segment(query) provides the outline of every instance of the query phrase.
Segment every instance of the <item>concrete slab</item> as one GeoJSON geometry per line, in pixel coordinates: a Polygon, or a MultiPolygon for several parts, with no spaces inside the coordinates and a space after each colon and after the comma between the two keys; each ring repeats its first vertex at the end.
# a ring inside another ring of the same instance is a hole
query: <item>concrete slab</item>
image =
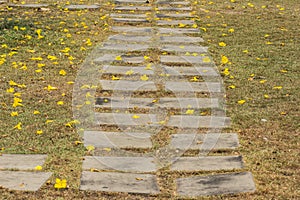
{"type": "Polygon", "coordinates": [[[161,51],[172,52],[176,52],[185,53],[187,52],[192,53],[196,52],[197,53],[206,53],[208,52],[208,48],[206,47],[195,45],[164,45],[161,47],[161,51]]]}
{"type": "Polygon", "coordinates": [[[210,108],[217,108],[219,107],[219,103],[218,99],[214,98],[213,99],[209,98],[170,98],[164,97],[166,98],[160,98],[157,104],[154,104],[157,106],[162,108],[166,108],[185,109],[189,108],[191,109],[210,108]]]}
{"type": "Polygon", "coordinates": [[[180,12],[182,13],[175,13],[177,14],[171,13],[160,13],[158,14],[157,12],[156,17],[161,19],[164,18],[191,18],[193,17],[191,13],[184,13],[180,12]]]}
{"type": "Polygon", "coordinates": [[[151,135],[148,133],[144,133],[122,132],[114,132],[92,131],[85,131],[83,136],[84,140],[84,145],[87,146],[91,145],[97,148],[152,148],[151,135]]]}
{"type": "Polygon", "coordinates": [[[145,19],[137,18],[118,18],[114,17],[111,19],[115,21],[113,22],[126,23],[149,23],[149,20],[145,19]]]}
{"type": "Polygon", "coordinates": [[[199,76],[199,75],[203,77],[219,77],[219,73],[212,67],[187,67],[169,66],[162,66],[162,68],[165,74],[168,74],[172,76],[199,76]]]}
{"type": "Polygon", "coordinates": [[[101,125],[108,125],[127,126],[158,126],[158,122],[157,115],[155,114],[133,114],[113,113],[95,113],[95,118],[96,124],[101,125]]]}
{"type": "Polygon", "coordinates": [[[184,149],[199,150],[231,150],[236,148],[239,146],[238,135],[234,133],[216,133],[198,134],[194,134],[190,133],[192,134],[175,134],[171,136],[170,148],[171,147],[172,148],[184,150],[184,149]]]}
{"type": "Polygon", "coordinates": [[[123,42],[138,42],[145,43],[149,43],[152,41],[150,41],[152,37],[150,36],[145,36],[129,35],[125,35],[117,34],[119,35],[114,35],[109,37],[108,40],[118,41],[123,42]]]}
{"type": "Polygon", "coordinates": [[[145,14],[135,14],[119,13],[112,13],[111,12],[110,17],[125,18],[123,17],[128,18],[147,18],[147,15],[145,14]]]}
{"type": "Polygon", "coordinates": [[[158,10],[161,11],[192,11],[192,8],[190,7],[158,7],[158,10]]]}
{"type": "Polygon", "coordinates": [[[226,117],[206,116],[198,116],[178,115],[174,115],[172,116],[171,116],[169,121],[167,122],[167,126],[170,127],[189,128],[224,128],[229,127],[230,123],[230,118],[226,117]]]}
{"type": "Polygon", "coordinates": [[[198,34],[200,33],[198,29],[192,28],[158,28],[158,32],[161,34],[167,34],[171,35],[178,34],[193,34],[198,33],[198,34]]]}
{"type": "Polygon", "coordinates": [[[31,172],[11,171],[0,171],[0,186],[12,190],[31,191],[35,191],[39,190],[42,185],[49,179],[52,174],[53,173],[47,172],[31,172]]]}
{"type": "Polygon", "coordinates": [[[79,10],[90,9],[88,10],[94,9],[98,9],[101,7],[98,5],[88,5],[78,4],[74,4],[72,5],[68,5],[64,7],[67,8],[69,10],[79,10]]]}
{"type": "Polygon", "coordinates": [[[176,180],[177,184],[177,191],[180,196],[191,197],[206,196],[210,195],[233,194],[244,192],[255,192],[255,186],[251,172],[240,172],[242,173],[237,173],[223,174],[207,176],[199,176],[184,178],[180,178],[176,180]]]}
{"type": "Polygon", "coordinates": [[[156,23],[157,21],[157,25],[176,25],[176,26],[180,24],[189,25],[193,25],[194,23],[194,21],[192,20],[157,20],[156,23]]]}
{"type": "Polygon", "coordinates": [[[36,155],[16,154],[2,154],[0,157],[0,169],[9,169],[28,170],[34,170],[35,167],[39,165],[42,166],[44,163],[47,157],[47,155],[35,154],[36,155]]]}
{"type": "Polygon", "coordinates": [[[124,172],[154,172],[157,170],[154,161],[154,159],[150,157],[113,157],[91,156],[86,156],[85,158],[84,156],[83,167],[82,165],[83,170],[89,170],[93,168],[100,170],[114,170],[124,172]]]}
{"type": "Polygon", "coordinates": [[[87,172],[82,172],[80,189],[83,190],[101,191],[114,192],[138,193],[147,194],[159,194],[159,189],[157,183],[156,176],[148,174],[123,173],[111,172],[98,172],[100,173],[92,172],[87,172]]]}
{"type": "Polygon", "coordinates": [[[204,42],[203,38],[199,37],[193,37],[185,36],[187,37],[181,36],[161,36],[160,39],[161,42],[166,43],[195,43],[204,42]]]}
{"type": "Polygon", "coordinates": [[[32,4],[28,3],[30,4],[8,4],[9,7],[13,7],[26,8],[42,8],[47,7],[50,5],[48,4],[32,4]]]}
{"type": "Polygon", "coordinates": [[[100,80],[102,90],[124,91],[133,91],[131,92],[138,91],[156,91],[157,89],[154,82],[152,81],[137,81],[119,80],[114,81],[106,80],[100,80]]]}
{"type": "Polygon", "coordinates": [[[205,156],[203,157],[181,157],[176,160],[171,166],[171,171],[186,171],[190,172],[197,171],[209,171],[226,170],[241,169],[243,166],[242,156],[205,156]]]}
{"type": "Polygon", "coordinates": [[[211,62],[207,63],[202,60],[206,57],[202,56],[178,56],[168,55],[164,55],[160,57],[161,63],[170,64],[185,64],[189,65],[193,64],[210,65],[211,65],[211,62]]]}
{"type": "Polygon", "coordinates": [[[152,7],[140,6],[118,6],[114,8],[114,10],[121,11],[151,11],[152,9],[152,7]]]}
{"type": "Polygon", "coordinates": [[[153,32],[153,28],[151,27],[139,27],[123,26],[112,26],[111,30],[117,32],[128,33],[141,34],[145,34],[147,35],[153,32]]]}
{"type": "Polygon", "coordinates": [[[118,74],[126,76],[128,73],[129,71],[130,73],[131,74],[127,76],[140,75],[145,75],[143,74],[149,75],[153,75],[154,73],[154,71],[153,70],[149,70],[145,69],[145,66],[139,67],[132,67],[122,66],[108,65],[104,65],[101,72],[103,74],[118,74]]]}
{"type": "Polygon", "coordinates": [[[149,47],[149,45],[143,44],[126,44],[128,43],[123,44],[119,44],[109,43],[107,42],[103,44],[102,47],[99,47],[99,50],[103,50],[118,51],[125,51],[127,52],[132,51],[146,51],[149,47]]]}
{"type": "Polygon", "coordinates": [[[216,93],[221,92],[221,83],[215,82],[174,82],[168,81],[165,83],[165,87],[167,91],[180,92],[201,92],[216,93]]]}

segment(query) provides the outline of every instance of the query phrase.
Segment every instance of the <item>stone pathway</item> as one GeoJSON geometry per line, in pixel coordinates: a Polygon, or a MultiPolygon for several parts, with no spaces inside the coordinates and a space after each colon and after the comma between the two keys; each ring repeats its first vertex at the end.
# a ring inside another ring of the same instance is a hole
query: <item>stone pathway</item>
{"type": "Polygon", "coordinates": [[[191,5],[189,1],[168,0],[161,0],[150,2],[143,0],[116,0],[114,11],[110,16],[113,22],[112,30],[116,33],[96,49],[84,65],[78,75],[74,92],[74,106],[84,104],[88,96],[95,96],[94,105],[87,105],[83,108],[75,110],[75,115],[82,123],[84,144],[90,151],[90,155],[84,158],[80,189],[84,190],[152,194],[162,194],[167,189],[170,195],[185,197],[195,197],[208,195],[229,194],[254,191],[255,187],[251,173],[234,171],[243,171],[243,161],[242,156],[230,155],[229,151],[239,147],[238,137],[236,133],[227,133],[222,129],[230,127],[230,118],[225,116],[224,98],[224,91],[221,78],[210,58],[206,47],[201,46],[202,39],[193,18],[191,5]],[[224,156],[211,155],[207,157],[207,152],[224,151],[224,156]],[[168,181],[175,184],[175,188],[168,188],[163,183],[168,181]],[[97,85],[97,89],[86,88],[82,89],[84,85],[97,85]],[[205,172],[206,175],[196,176],[196,172],[205,172]],[[173,178],[166,179],[166,174],[174,174],[173,178]],[[184,171],[186,175],[177,175],[184,171]]]}
{"type": "MultiPolygon", "coordinates": [[[[110,16],[113,22],[112,30],[116,33],[94,51],[79,71],[74,90],[73,101],[75,118],[81,122],[79,129],[89,153],[83,161],[80,189],[84,190],[164,195],[181,198],[247,192],[254,192],[255,186],[251,173],[243,170],[243,156],[231,155],[230,152],[239,146],[237,133],[227,133],[225,129],[230,127],[230,118],[225,116],[224,91],[221,78],[210,58],[206,47],[201,46],[202,39],[193,18],[190,1],[168,0],[147,1],[143,0],[115,0],[116,6],[110,16]],[[222,152],[222,156],[214,154],[207,156],[208,152],[222,152]]],[[[8,189],[36,191],[52,175],[48,172],[32,172],[38,165],[42,166],[47,155],[1,155],[0,160],[0,185],[8,189]]],[[[68,5],[67,9],[98,9],[100,5],[68,5]]],[[[32,8],[49,6],[45,4],[27,4],[21,6],[32,8]]]]}

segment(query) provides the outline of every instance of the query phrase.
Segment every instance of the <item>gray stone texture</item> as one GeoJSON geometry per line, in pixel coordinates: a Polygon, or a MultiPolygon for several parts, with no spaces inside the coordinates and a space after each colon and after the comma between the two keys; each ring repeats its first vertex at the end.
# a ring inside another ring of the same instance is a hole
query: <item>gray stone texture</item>
{"type": "Polygon", "coordinates": [[[123,18],[121,17],[129,18],[147,18],[147,15],[143,14],[134,14],[120,13],[111,13],[110,16],[111,17],[123,18]]]}
{"type": "Polygon", "coordinates": [[[192,20],[158,20],[156,21],[158,25],[177,25],[181,24],[188,25],[193,25],[194,23],[194,21],[192,20]]]}
{"type": "Polygon", "coordinates": [[[230,124],[230,118],[226,117],[206,116],[198,116],[180,115],[174,115],[170,117],[170,119],[167,124],[168,127],[190,128],[225,128],[229,126],[230,124]]]}
{"type": "Polygon", "coordinates": [[[41,166],[43,165],[47,156],[46,155],[34,154],[36,155],[14,154],[4,154],[0,156],[0,169],[9,169],[28,170],[33,170],[36,166],[40,165],[41,166]]]}
{"type": "Polygon", "coordinates": [[[221,92],[221,83],[215,82],[174,82],[168,81],[165,83],[165,87],[167,91],[180,92],[205,92],[214,93],[221,92]]]}
{"type": "Polygon", "coordinates": [[[156,179],[156,176],[148,174],[125,173],[107,172],[87,172],[82,172],[80,189],[83,190],[101,191],[116,192],[136,193],[149,194],[158,194],[159,190],[156,179]]]}
{"type": "Polygon", "coordinates": [[[50,6],[47,4],[32,4],[28,3],[30,4],[8,4],[9,7],[13,7],[28,8],[42,8],[50,6]]]}
{"type": "Polygon", "coordinates": [[[75,5],[68,5],[64,7],[70,10],[76,10],[91,9],[97,9],[101,7],[98,5],[77,5],[73,4],[75,5]]]}
{"type": "Polygon", "coordinates": [[[84,141],[84,145],[87,146],[91,145],[97,148],[152,148],[151,135],[148,133],[144,133],[122,132],[114,132],[92,131],[85,131],[83,137],[84,141]]]}
{"type": "Polygon", "coordinates": [[[103,74],[118,74],[126,76],[126,73],[129,72],[134,72],[131,74],[127,76],[138,75],[144,75],[144,74],[148,75],[152,75],[154,74],[153,70],[149,70],[145,69],[145,66],[137,67],[118,66],[117,66],[111,65],[104,65],[101,72],[103,74]]]}
{"type": "Polygon", "coordinates": [[[198,176],[194,177],[182,178],[177,179],[177,193],[182,196],[191,197],[227,194],[231,194],[245,192],[251,192],[255,191],[255,183],[254,185],[252,174],[248,172],[244,172],[240,173],[235,173],[225,174],[206,176],[198,176]]]}
{"type": "Polygon", "coordinates": [[[169,35],[176,34],[188,34],[199,33],[199,30],[194,28],[158,28],[158,32],[161,34],[171,34],[169,35]]]}
{"type": "Polygon", "coordinates": [[[172,148],[184,150],[184,149],[199,150],[221,150],[234,149],[238,147],[239,146],[238,135],[234,133],[216,133],[198,134],[194,134],[190,133],[192,134],[175,134],[171,136],[170,148],[171,147],[172,148]]]}
{"type": "Polygon", "coordinates": [[[147,23],[150,21],[146,19],[136,18],[119,18],[113,17],[115,18],[111,18],[116,22],[125,23],[147,23]]]}
{"type": "Polygon", "coordinates": [[[145,36],[129,35],[125,35],[117,34],[119,35],[114,35],[109,37],[108,40],[118,41],[123,42],[138,42],[145,43],[152,42],[150,41],[152,37],[150,36],[145,36]]]}
{"type": "Polygon", "coordinates": [[[190,7],[158,7],[158,10],[161,11],[192,11],[192,8],[190,7]]]}
{"type": "Polygon", "coordinates": [[[149,34],[154,31],[152,27],[138,27],[122,26],[112,26],[111,30],[113,31],[127,33],[144,34],[148,35],[149,34]]]}
{"type": "Polygon", "coordinates": [[[11,171],[0,171],[0,186],[11,190],[32,191],[36,191],[49,179],[52,174],[53,173],[47,172],[31,172],[11,171]]]}
{"type": "Polygon", "coordinates": [[[152,81],[136,81],[118,80],[100,80],[102,90],[124,91],[133,91],[131,92],[138,91],[156,91],[157,89],[154,82],[152,81]]]}
{"type": "Polygon", "coordinates": [[[85,170],[89,170],[93,168],[94,168],[98,170],[113,170],[125,172],[155,172],[156,170],[156,166],[154,162],[154,159],[150,157],[113,157],[91,156],[85,156],[84,159],[82,168],[85,170]]]}
{"type": "Polygon", "coordinates": [[[166,43],[195,43],[204,42],[203,38],[199,37],[193,37],[185,36],[187,37],[181,36],[161,36],[160,39],[161,42],[166,43]]]}
{"type": "Polygon", "coordinates": [[[190,18],[194,17],[190,14],[192,13],[184,13],[180,12],[182,13],[175,13],[177,14],[171,13],[158,13],[157,12],[156,17],[161,19],[164,18],[190,18]]]}
{"type": "Polygon", "coordinates": [[[133,56],[121,55],[119,53],[119,56],[121,56],[122,60],[120,61],[116,60],[116,56],[118,56],[118,54],[105,54],[102,56],[100,56],[93,61],[96,63],[107,63],[116,62],[120,63],[135,64],[140,64],[144,62],[145,61],[144,57],[140,56],[133,56]]]}
{"type": "Polygon", "coordinates": [[[95,113],[95,116],[96,124],[103,125],[109,125],[128,126],[158,126],[157,115],[153,114],[134,114],[115,113],[95,113]],[[138,118],[134,118],[134,115],[136,115],[140,117],[138,118]]]}
{"type": "Polygon", "coordinates": [[[199,46],[193,45],[194,46],[190,45],[163,45],[161,48],[162,51],[171,52],[187,52],[194,53],[192,52],[203,53],[207,53],[208,48],[206,47],[199,46]]]}
{"type": "Polygon", "coordinates": [[[145,4],[146,2],[146,0],[114,0],[115,3],[118,4],[124,3],[135,4],[145,4]]]}
{"type": "Polygon", "coordinates": [[[219,73],[212,67],[188,67],[166,66],[162,66],[162,68],[165,74],[168,74],[174,76],[199,76],[199,75],[203,77],[219,77],[219,73]]]}
{"type": "Polygon", "coordinates": [[[141,6],[117,6],[119,7],[115,7],[114,10],[121,11],[149,11],[153,9],[151,7],[141,6]]]}
{"type": "Polygon", "coordinates": [[[241,169],[243,166],[242,157],[240,156],[206,156],[202,157],[182,157],[178,158],[174,163],[173,162],[170,169],[173,171],[190,171],[188,172],[197,171],[209,171],[226,170],[241,169]]]}
{"type": "Polygon", "coordinates": [[[178,56],[168,55],[164,55],[160,57],[161,63],[178,64],[190,64],[188,65],[195,64],[200,64],[205,65],[210,64],[212,63],[207,63],[203,62],[204,56],[178,56]]]}
{"type": "Polygon", "coordinates": [[[108,43],[104,43],[102,47],[99,48],[99,50],[103,50],[118,51],[127,51],[125,52],[134,51],[144,51],[148,49],[149,47],[149,45],[143,44],[120,44],[108,43]]]}

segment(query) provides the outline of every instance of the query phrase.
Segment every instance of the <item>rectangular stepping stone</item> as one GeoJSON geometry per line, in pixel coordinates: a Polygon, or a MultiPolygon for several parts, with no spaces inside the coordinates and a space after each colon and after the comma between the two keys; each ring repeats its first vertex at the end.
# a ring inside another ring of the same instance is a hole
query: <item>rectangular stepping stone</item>
{"type": "Polygon", "coordinates": [[[150,41],[152,37],[150,36],[145,36],[129,35],[123,35],[117,34],[119,35],[114,35],[109,37],[108,40],[122,41],[131,42],[141,42],[145,43],[152,42],[150,41]]]}
{"type": "Polygon", "coordinates": [[[217,150],[234,149],[239,146],[238,135],[234,133],[208,133],[206,134],[175,134],[171,136],[171,140],[170,145],[172,148],[179,149],[185,149],[187,148],[193,150],[212,150],[210,149],[217,150]]]}
{"type": "Polygon", "coordinates": [[[160,13],[155,15],[157,16],[155,17],[160,18],[191,18],[194,17],[190,14],[192,13],[175,13],[177,14],[170,13],[164,14],[160,13]]]}
{"type": "Polygon", "coordinates": [[[161,34],[188,34],[199,33],[199,30],[194,28],[158,28],[158,32],[161,34]]]}
{"type": "Polygon", "coordinates": [[[114,113],[95,113],[95,118],[96,124],[101,125],[109,125],[128,126],[158,126],[157,115],[153,114],[132,114],[114,113]]]}
{"type": "Polygon", "coordinates": [[[0,171],[0,186],[11,190],[30,191],[35,191],[39,190],[42,185],[49,179],[52,174],[53,173],[47,172],[31,172],[11,171],[0,171]]]}
{"type": "Polygon", "coordinates": [[[115,0],[114,2],[117,4],[123,3],[138,4],[142,4],[146,3],[146,0],[115,0]]]}
{"type": "Polygon", "coordinates": [[[165,84],[165,88],[167,91],[180,92],[205,92],[214,93],[221,92],[221,83],[215,82],[175,82],[167,81],[165,84]]]}
{"type": "Polygon", "coordinates": [[[154,100],[151,98],[136,98],[126,97],[122,98],[114,97],[110,98],[108,97],[106,98],[97,98],[96,101],[95,107],[111,108],[118,109],[124,109],[137,108],[141,108],[150,109],[155,107],[155,104],[151,102],[154,100]]]}
{"type": "Polygon", "coordinates": [[[170,117],[170,119],[167,124],[168,127],[190,128],[224,128],[229,126],[230,124],[230,118],[226,117],[206,116],[197,116],[179,115],[174,115],[170,117]]]}
{"type": "Polygon", "coordinates": [[[156,21],[158,25],[177,25],[181,24],[188,25],[193,25],[194,23],[194,21],[192,20],[158,20],[156,21]]]}
{"type": "Polygon", "coordinates": [[[212,67],[184,67],[170,66],[172,67],[167,66],[163,66],[164,73],[167,74],[174,76],[197,76],[201,75],[203,77],[213,76],[214,77],[218,77],[219,75],[216,70],[212,67]]]}
{"type": "Polygon", "coordinates": [[[153,8],[150,7],[142,6],[118,6],[120,7],[115,7],[114,10],[127,11],[149,11],[153,8]]]}
{"type": "Polygon", "coordinates": [[[160,36],[160,41],[164,43],[195,43],[204,42],[203,38],[199,37],[193,37],[185,36],[187,37],[179,36],[162,36],[161,38],[160,36]]]}
{"type": "Polygon", "coordinates": [[[68,5],[64,7],[70,10],[76,10],[91,9],[97,9],[101,7],[98,5],[78,5],[80,4],[76,5],[75,4],[73,5],[68,5]]]}
{"type": "Polygon", "coordinates": [[[114,18],[116,17],[112,18],[115,22],[128,23],[147,23],[150,21],[146,19],[134,18],[114,18]]]}
{"type": "Polygon", "coordinates": [[[196,171],[209,171],[226,170],[241,169],[243,166],[242,157],[240,156],[206,156],[202,157],[181,157],[176,160],[171,166],[171,171],[187,171],[191,172],[196,171]]]}
{"type": "Polygon", "coordinates": [[[85,171],[82,172],[80,189],[83,190],[101,191],[114,192],[138,193],[147,194],[159,194],[159,189],[157,183],[156,176],[148,174],[125,173],[109,172],[89,172],[85,171]]]}
{"type": "Polygon", "coordinates": [[[192,45],[194,46],[189,45],[185,46],[186,45],[164,45],[161,47],[161,51],[174,52],[185,52],[183,53],[187,52],[194,53],[192,52],[203,53],[207,53],[208,48],[206,47],[198,46],[192,45]]]}
{"type": "Polygon", "coordinates": [[[147,18],[147,15],[143,14],[133,14],[119,13],[112,13],[111,12],[110,17],[115,17],[119,18],[123,17],[128,18],[147,18]]]}
{"type": "Polygon", "coordinates": [[[148,49],[149,47],[149,45],[143,44],[118,44],[108,43],[104,43],[102,47],[99,48],[99,50],[105,50],[122,51],[144,51],[148,49]]]}
{"type": "Polygon", "coordinates": [[[100,80],[102,90],[124,91],[156,91],[157,89],[154,82],[152,81],[136,81],[118,80],[114,81],[110,80],[100,80]]]}
{"type": "Polygon", "coordinates": [[[121,55],[122,60],[121,61],[117,61],[116,58],[118,56],[120,56],[120,54],[106,54],[104,55],[99,57],[94,60],[95,63],[107,63],[116,62],[120,63],[135,64],[140,64],[144,62],[145,61],[144,57],[140,56],[131,56],[121,55]]]}
{"type": "Polygon", "coordinates": [[[17,154],[2,154],[0,157],[0,169],[9,169],[28,170],[33,170],[36,166],[40,165],[41,166],[44,164],[45,160],[47,157],[47,155],[43,155],[37,154],[33,155],[17,154]]]}
{"type": "Polygon", "coordinates": [[[203,62],[204,56],[178,56],[168,55],[164,55],[160,57],[161,63],[178,64],[197,64],[208,65],[212,64],[210,62],[208,63],[203,62]]]}
{"type": "Polygon", "coordinates": [[[160,98],[157,104],[157,106],[164,108],[187,109],[186,108],[196,109],[205,108],[217,108],[219,107],[219,103],[218,99],[214,98],[213,99],[211,98],[169,98],[165,97],[167,98],[160,98]]]}
{"type": "Polygon", "coordinates": [[[50,5],[48,4],[33,4],[27,3],[29,4],[8,4],[9,7],[13,7],[28,8],[40,8],[47,7],[50,5]]]}
{"type": "Polygon", "coordinates": [[[93,168],[94,168],[98,170],[115,170],[125,172],[155,172],[156,170],[156,166],[154,162],[154,159],[150,157],[113,157],[91,156],[85,156],[84,159],[82,168],[85,170],[89,170],[93,168]]]}
{"type": "Polygon", "coordinates": [[[158,7],[158,10],[161,11],[192,11],[192,8],[190,7],[158,7]]]}
{"type": "Polygon", "coordinates": [[[0,4],[3,4],[8,2],[5,0],[1,1],[0,0],[0,4]]]}
{"type": "Polygon", "coordinates": [[[139,67],[133,67],[121,66],[105,65],[102,70],[101,72],[104,74],[116,74],[127,75],[128,72],[130,72],[130,75],[128,76],[137,75],[144,75],[142,74],[152,75],[154,74],[153,70],[149,70],[145,69],[145,66],[139,67]]]}
{"type": "Polygon", "coordinates": [[[225,174],[206,176],[197,176],[185,178],[180,178],[176,180],[177,184],[177,193],[182,196],[191,197],[205,196],[212,195],[233,194],[245,192],[255,192],[255,186],[251,172],[243,172],[241,173],[235,173],[225,174]]]}
{"type": "Polygon", "coordinates": [[[112,26],[111,30],[113,31],[127,33],[134,33],[147,34],[147,35],[152,32],[153,32],[153,28],[149,27],[138,27],[122,26],[112,26]]]}
{"type": "Polygon", "coordinates": [[[191,3],[187,1],[169,1],[161,0],[163,1],[159,1],[156,3],[160,4],[175,5],[188,5],[191,3]]]}
{"type": "Polygon", "coordinates": [[[84,145],[87,146],[91,145],[97,148],[152,148],[151,135],[148,133],[144,133],[122,132],[114,132],[92,131],[85,131],[83,136],[84,140],[84,145]]]}

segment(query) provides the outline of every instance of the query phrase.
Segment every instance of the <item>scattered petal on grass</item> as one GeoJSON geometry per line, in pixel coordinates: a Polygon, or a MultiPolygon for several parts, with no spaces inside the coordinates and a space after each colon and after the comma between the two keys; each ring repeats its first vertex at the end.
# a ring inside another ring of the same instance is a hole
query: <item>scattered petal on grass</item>
{"type": "Polygon", "coordinates": [[[56,90],[57,90],[57,87],[54,87],[50,85],[48,85],[48,86],[43,89],[45,89],[49,91],[56,90]]]}
{"type": "Polygon", "coordinates": [[[121,78],[113,75],[112,76],[111,80],[120,80],[121,78]]]}
{"type": "Polygon", "coordinates": [[[36,115],[41,113],[40,112],[36,110],[32,112],[34,113],[32,114],[36,115]]]}
{"type": "Polygon", "coordinates": [[[221,61],[222,64],[227,64],[229,61],[227,57],[226,56],[222,56],[221,61]]]}
{"type": "Polygon", "coordinates": [[[226,43],[222,42],[221,43],[220,41],[219,46],[224,47],[226,46],[226,43]]]}
{"type": "Polygon", "coordinates": [[[59,189],[63,189],[67,188],[67,183],[66,179],[62,179],[56,178],[55,185],[54,183],[54,188],[59,189]]]}
{"type": "Polygon", "coordinates": [[[58,100],[57,105],[63,105],[65,103],[63,101],[59,101],[58,100]]]}
{"type": "Polygon", "coordinates": [[[235,85],[231,85],[229,86],[228,87],[228,88],[233,89],[237,88],[236,87],[235,85]]]}
{"type": "Polygon", "coordinates": [[[264,98],[268,99],[269,97],[270,99],[269,95],[265,94],[264,93],[264,98]]]}
{"type": "Polygon", "coordinates": [[[278,90],[282,89],[282,86],[274,86],[273,89],[277,89],[278,90]]]}
{"type": "Polygon", "coordinates": [[[189,80],[193,82],[198,82],[199,80],[199,78],[195,76],[191,79],[189,80]]]}
{"type": "Polygon", "coordinates": [[[65,76],[67,74],[65,70],[60,70],[59,73],[60,75],[65,76]]]}
{"type": "Polygon", "coordinates": [[[245,103],[247,101],[243,100],[239,100],[238,103],[239,104],[241,105],[245,103]]]}
{"type": "Polygon", "coordinates": [[[11,117],[18,116],[18,112],[13,112],[15,111],[11,112],[11,114],[9,115],[13,116],[11,117]]]}
{"type": "Polygon", "coordinates": [[[75,141],[74,144],[76,145],[83,144],[83,142],[79,141],[75,141]]]}
{"type": "Polygon", "coordinates": [[[260,80],[259,82],[262,84],[266,82],[268,80],[260,80]]]}
{"type": "Polygon", "coordinates": [[[22,128],[22,123],[20,121],[18,124],[14,126],[14,130],[15,129],[21,130],[22,128]]]}
{"type": "Polygon", "coordinates": [[[38,130],[37,129],[36,134],[39,135],[43,134],[43,131],[42,130],[38,130]]]}

